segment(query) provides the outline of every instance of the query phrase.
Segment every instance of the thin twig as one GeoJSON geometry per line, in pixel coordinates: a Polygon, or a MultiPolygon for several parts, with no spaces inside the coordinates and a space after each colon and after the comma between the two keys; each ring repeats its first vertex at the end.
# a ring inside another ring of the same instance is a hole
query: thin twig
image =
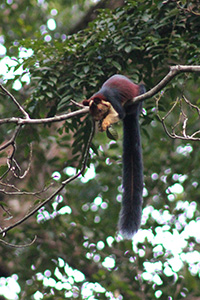
{"type": "Polygon", "coordinates": [[[171,108],[166,114],[165,116],[161,118],[158,112],[159,111],[158,104],[158,103],[160,99],[159,97],[156,102],[156,107],[157,115],[162,124],[166,134],[171,138],[174,139],[188,140],[195,141],[200,141],[200,138],[195,136],[200,133],[200,130],[197,131],[191,135],[188,135],[186,132],[187,128],[187,124],[188,118],[183,109],[182,105],[182,101],[185,101],[186,104],[197,111],[199,117],[200,117],[199,112],[200,114],[200,111],[198,107],[190,102],[183,94],[182,99],[177,98],[175,102],[171,108]],[[176,122],[174,126],[171,127],[172,131],[171,133],[169,132],[165,123],[166,120],[175,108],[180,102],[181,110],[178,121],[176,122]],[[182,135],[177,134],[175,131],[176,129],[182,122],[182,135]]]}
{"type": "Polygon", "coordinates": [[[80,108],[84,108],[85,106],[83,104],[79,103],[72,99],[71,98],[70,102],[80,108]]]}
{"type": "Polygon", "coordinates": [[[10,97],[15,104],[25,117],[25,119],[30,119],[29,115],[28,114],[19,103],[11,93],[4,87],[0,84],[0,88],[10,97]]]}
{"type": "MultiPolygon", "coordinates": [[[[26,169],[22,175],[15,174],[17,173],[15,172],[14,171],[14,176],[20,179],[21,179],[25,178],[29,171],[31,166],[32,154],[32,144],[30,144],[30,155],[28,165],[26,169]]],[[[15,160],[13,161],[15,161],[15,165],[17,165],[17,167],[21,172],[21,169],[15,160]]]]}
{"type": "MultiPolygon", "coordinates": [[[[20,189],[13,185],[14,184],[5,183],[1,181],[0,182],[0,187],[1,185],[6,187],[9,188],[14,189],[14,190],[18,192],[16,193],[20,192],[20,189]]],[[[0,189],[0,192],[5,193],[6,191],[4,189],[0,189]]]]}
{"type": "MultiPolygon", "coordinates": [[[[190,139],[191,137],[192,139],[195,135],[200,134],[200,130],[199,130],[195,132],[191,135],[190,139]]],[[[199,138],[199,140],[200,140],[200,139],[199,138]]]]}
{"type": "MultiPolygon", "coordinates": [[[[9,210],[5,208],[5,204],[0,204],[0,206],[2,209],[9,216],[9,218],[12,218],[13,217],[12,214],[9,212],[9,210]]],[[[8,218],[7,219],[8,219],[8,218]]]]}
{"type": "Polygon", "coordinates": [[[23,248],[31,246],[35,241],[36,241],[37,237],[36,235],[33,240],[29,243],[21,245],[15,245],[11,243],[9,243],[1,239],[0,238],[0,242],[6,245],[7,246],[14,248],[23,248]]]}
{"type": "Polygon", "coordinates": [[[200,116],[200,111],[199,107],[193,104],[183,95],[184,96],[182,96],[184,100],[186,103],[197,111],[199,118],[200,116]]]}
{"type": "Polygon", "coordinates": [[[4,150],[5,149],[11,145],[15,140],[20,131],[21,127],[21,125],[17,126],[17,127],[14,132],[13,135],[10,140],[1,146],[0,147],[0,151],[4,150]]]}
{"type": "Polygon", "coordinates": [[[41,199],[43,198],[39,195],[45,192],[51,187],[55,184],[54,183],[50,183],[48,186],[43,188],[42,190],[34,192],[22,191],[15,186],[7,183],[0,182],[0,185],[5,186],[7,188],[11,188],[15,190],[15,191],[11,192],[13,191],[7,191],[4,189],[0,189],[0,192],[6,195],[23,195],[34,196],[39,199],[41,199]]]}
{"type": "Polygon", "coordinates": [[[11,169],[12,167],[12,163],[14,155],[16,149],[15,140],[20,131],[21,127],[21,125],[19,125],[15,130],[13,135],[9,141],[0,147],[0,151],[4,150],[5,149],[11,145],[12,145],[13,149],[12,153],[11,154],[7,159],[7,162],[8,168],[0,178],[1,181],[8,173],[11,169]]]}

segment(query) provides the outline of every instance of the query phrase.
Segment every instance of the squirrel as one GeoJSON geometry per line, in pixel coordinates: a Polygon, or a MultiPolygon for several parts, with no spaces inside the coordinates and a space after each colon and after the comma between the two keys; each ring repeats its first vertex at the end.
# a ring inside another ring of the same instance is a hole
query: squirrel
{"type": "Polygon", "coordinates": [[[137,85],[125,76],[121,75],[112,75],[102,86],[100,90],[89,98],[90,99],[83,100],[83,105],[89,106],[91,115],[95,121],[99,121],[99,127],[100,131],[105,131],[110,126],[120,120],[123,121],[123,180],[123,195],[121,208],[118,225],[119,231],[125,238],[130,239],[139,229],[141,221],[142,208],[143,178],[143,167],[141,141],[139,121],[139,117],[142,107],[141,101],[130,106],[126,105],[126,104],[135,97],[146,92],[143,85],[137,85]]]}

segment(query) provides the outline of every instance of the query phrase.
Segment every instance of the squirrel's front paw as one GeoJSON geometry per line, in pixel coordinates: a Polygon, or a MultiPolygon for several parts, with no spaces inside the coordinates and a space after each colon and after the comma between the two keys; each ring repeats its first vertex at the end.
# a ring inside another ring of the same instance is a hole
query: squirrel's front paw
{"type": "Polygon", "coordinates": [[[102,122],[102,120],[98,122],[98,130],[102,132],[107,130],[108,125],[106,125],[106,124],[102,122]]]}
{"type": "Polygon", "coordinates": [[[101,131],[106,131],[109,126],[110,126],[110,122],[106,120],[103,120],[101,124],[101,131]]]}

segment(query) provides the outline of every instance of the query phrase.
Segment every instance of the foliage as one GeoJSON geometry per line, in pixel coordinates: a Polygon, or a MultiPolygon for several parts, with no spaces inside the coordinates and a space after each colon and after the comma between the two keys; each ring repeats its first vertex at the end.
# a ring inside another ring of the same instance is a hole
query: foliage
{"type": "Polygon", "coordinates": [[[1,42],[7,49],[7,54],[11,56],[16,54],[15,50],[12,46],[19,46],[19,40],[23,38],[32,38],[37,39],[42,35],[44,39],[48,36],[54,39],[60,40],[64,40],[72,23],[76,23],[83,14],[86,9],[91,5],[91,1],[87,0],[78,0],[74,1],[70,0],[62,0],[56,1],[49,0],[45,1],[41,0],[7,0],[2,0],[0,4],[1,31],[1,42]],[[49,29],[47,22],[50,18],[56,21],[56,29],[49,29]]]}
{"type": "MultiPolygon", "coordinates": [[[[37,240],[29,248],[9,249],[2,243],[1,253],[2,261],[11,274],[17,274],[20,288],[19,299],[61,299],[66,298],[89,299],[185,299],[200,297],[199,283],[199,219],[198,185],[200,174],[198,167],[199,157],[198,142],[168,139],[157,116],[157,109],[161,117],[167,113],[178,97],[185,95],[195,105],[199,105],[199,78],[193,74],[181,74],[170,83],[158,97],[145,101],[143,114],[141,118],[145,182],[144,205],[142,227],[132,242],[123,240],[116,232],[121,196],[121,163],[122,143],[120,138],[117,142],[109,141],[105,134],[97,133],[94,137],[88,165],[95,169],[95,177],[86,171],[85,175],[72,182],[50,203],[39,211],[34,218],[8,232],[6,240],[13,244],[23,244],[37,235],[37,240]]],[[[78,109],[69,101],[72,99],[79,102],[93,94],[109,76],[118,73],[126,74],[136,82],[143,81],[147,90],[159,82],[168,71],[170,65],[179,64],[200,65],[200,25],[197,1],[129,1],[115,11],[103,10],[97,19],[86,29],[72,36],[68,36],[64,42],[52,39],[51,43],[45,42],[42,35],[32,40],[34,28],[41,21],[38,16],[26,39],[18,41],[15,54],[19,46],[33,50],[33,55],[16,65],[15,70],[22,65],[24,72],[30,74],[31,80],[29,86],[22,82],[23,88],[18,92],[12,92],[26,109],[32,118],[44,118],[78,109]]],[[[90,126],[90,118],[81,116],[57,124],[23,127],[17,139],[17,160],[25,169],[29,159],[31,142],[33,146],[32,168],[24,184],[13,178],[8,179],[25,190],[35,191],[47,186],[53,174],[59,174],[50,190],[54,190],[57,185],[70,176],[70,172],[79,169],[87,140],[90,126]]],[[[1,106],[1,117],[11,117],[19,114],[9,98],[4,96],[1,106]]],[[[198,118],[190,107],[183,108],[190,116],[189,130],[198,129],[198,118]]],[[[18,212],[18,217],[23,212],[26,202],[30,206],[36,199],[30,196],[17,199],[21,208],[18,212]]],[[[178,105],[166,122],[169,129],[178,121],[180,109],[178,105]]],[[[9,209],[9,213],[17,212],[9,195],[3,195],[2,206],[9,209]]],[[[13,125],[3,125],[1,129],[1,143],[14,130],[13,125]]],[[[13,79],[7,82],[7,88],[11,90],[13,79]]],[[[115,126],[122,137],[121,124],[115,126]]],[[[2,226],[9,224],[10,220],[3,220],[2,226]]],[[[1,159],[5,161],[5,152],[1,159]]],[[[21,79],[22,74],[15,78],[21,79]]],[[[3,266],[1,272],[3,277],[3,266]]]]}

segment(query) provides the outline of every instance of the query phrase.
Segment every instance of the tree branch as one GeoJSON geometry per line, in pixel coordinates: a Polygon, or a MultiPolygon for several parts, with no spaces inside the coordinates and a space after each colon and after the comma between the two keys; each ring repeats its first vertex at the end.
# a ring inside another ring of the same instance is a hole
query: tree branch
{"type": "Polygon", "coordinates": [[[63,181],[61,185],[57,190],[30,212],[18,221],[11,225],[5,228],[0,231],[0,234],[4,235],[10,230],[26,221],[29,218],[35,214],[35,213],[49,202],[57,195],[62,191],[64,187],[72,181],[79,177],[84,171],[86,167],[89,153],[90,146],[94,135],[95,130],[94,121],[92,122],[92,126],[90,134],[86,147],[85,152],[83,157],[82,166],[80,170],[73,176],[63,181]]]}
{"type": "Polygon", "coordinates": [[[13,143],[14,143],[17,136],[18,135],[21,128],[21,125],[17,127],[14,132],[13,135],[10,140],[1,146],[0,147],[0,151],[4,150],[5,149],[11,145],[13,145],[13,143]]]}
{"type": "Polygon", "coordinates": [[[0,84],[0,88],[4,91],[4,93],[8,95],[17,107],[22,113],[25,117],[27,119],[29,119],[30,118],[28,114],[19,103],[11,93],[4,87],[0,84]]]}
{"type": "Polygon", "coordinates": [[[31,246],[36,241],[37,237],[36,235],[33,240],[29,243],[21,245],[15,245],[11,243],[9,243],[1,239],[0,238],[0,242],[7,246],[14,248],[23,248],[31,246]]]}
{"type": "Polygon", "coordinates": [[[1,124],[14,123],[19,125],[32,124],[42,124],[58,122],[66,120],[82,114],[85,114],[89,112],[89,108],[87,107],[84,108],[73,112],[72,112],[58,116],[51,117],[47,118],[37,119],[30,119],[32,118],[26,119],[13,117],[11,118],[0,119],[0,126],[1,124]]]}
{"type": "Polygon", "coordinates": [[[200,72],[200,67],[199,65],[193,66],[177,65],[175,66],[171,66],[170,69],[169,73],[160,81],[157,85],[147,92],[141,95],[134,98],[130,101],[128,105],[130,105],[133,103],[145,100],[146,99],[150,98],[156,94],[160,91],[177,75],[181,73],[188,72],[200,72]]]}
{"type": "Polygon", "coordinates": [[[183,108],[183,103],[184,101],[187,105],[187,106],[196,111],[198,115],[198,120],[200,117],[200,110],[197,106],[193,104],[183,95],[182,98],[177,98],[170,110],[162,117],[159,115],[158,110],[158,103],[159,99],[156,101],[156,105],[157,115],[159,119],[163,126],[165,132],[169,137],[173,139],[177,139],[195,141],[200,141],[200,137],[196,136],[200,134],[200,130],[195,131],[194,133],[190,134],[187,133],[187,123],[189,119],[183,108]],[[166,124],[165,123],[167,119],[171,114],[177,106],[178,105],[180,105],[180,112],[179,117],[175,124],[171,127],[172,132],[169,132],[169,131],[166,124]],[[177,127],[182,125],[181,135],[176,133],[177,127]]]}

